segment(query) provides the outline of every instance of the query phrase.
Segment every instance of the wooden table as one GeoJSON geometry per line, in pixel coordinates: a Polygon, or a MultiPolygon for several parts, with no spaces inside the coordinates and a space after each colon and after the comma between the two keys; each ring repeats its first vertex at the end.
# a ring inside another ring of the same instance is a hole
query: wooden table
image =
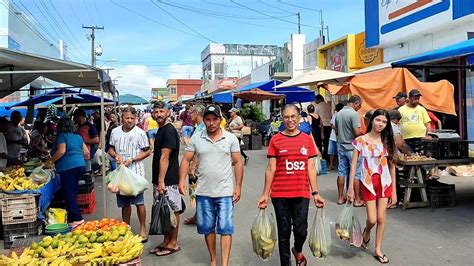
{"type": "Polygon", "coordinates": [[[444,167],[448,166],[468,164],[472,162],[472,158],[466,158],[464,159],[446,159],[442,160],[420,161],[410,161],[408,162],[399,160],[397,163],[398,166],[407,167],[409,168],[409,174],[408,178],[400,181],[400,186],[405,188],[405,193],[404,198],[402,204],[403,209],[426,207],[430,206],[426,191],[426,184],[424,183],[424,179],[422,169],[424,166],[426,167],[431,165],[436,170],[440,167],[444,167]],[[410,200],[413,189],[419,189],[421,196],[421,202],[413,202],[410,200]]]}

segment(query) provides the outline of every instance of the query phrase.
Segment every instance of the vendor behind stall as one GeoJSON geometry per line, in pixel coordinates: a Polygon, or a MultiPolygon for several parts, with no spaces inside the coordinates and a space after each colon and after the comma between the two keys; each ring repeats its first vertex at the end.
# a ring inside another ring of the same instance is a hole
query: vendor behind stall
{"type": "Polygon", "coordinates": [[[6,131],[5,136],[7,142],[8,156],[8,160],[10,165],[21,165],[21,150],[23,146],[28,144],[26,133],[24,129],[19,125],[22,120],[22,114],[18,111],[12,111],[10,119],[10,123],[7,123],[7,127],[6,131]]]}
{"type": "Polygon", "coordinates": [[[409,98],[407,103],[403,106],[398,109],[402,117],[401,122],[401,128],[404,140],[410,147],[412,151],[417,151],[421,143],[422,138],[426,138],[431,120],[426,109],[419,104],[421,95],[420,90],[414,89],[409,92],[409,98]]]}
{"type": "Polygon", "coordinates": [[[36,121],[33,125],[31,136],[30,146],[28,152],[29,159],[30,158],[38,158],[43,157],[49,154],[48,147],[47,149],[46,135],[48,131],[48,125],[45,123],[40,121],[36,121]]]}
{"type": "Polygon", "coordinates": [[[54,163],[56,168],[56,172],[60,177],[60,181],[61,185],[60,190],[66,202],[66,209],[68,213],[68,221],[73,228],[83,223],[83,219],[76,201],[79,188],[79,181],[85,170],[85,158],[89,156],[89,151],[81,136],[77,131],[73,121],[68,118],[61,118],[58,123],[57,130],[58,134],[56,140],[55,146],[53,148],[53,154],[50,160],[50,164],[54,163]]]}

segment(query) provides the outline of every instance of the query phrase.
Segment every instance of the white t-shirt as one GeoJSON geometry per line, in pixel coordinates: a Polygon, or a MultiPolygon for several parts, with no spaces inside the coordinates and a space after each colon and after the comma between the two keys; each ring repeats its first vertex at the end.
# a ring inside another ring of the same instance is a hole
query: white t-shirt
{"type": "MultiPolygon", "coordinates": [[[[334,129],[331,130],[330,139],[332,141],[337,141],[337,136],[334,129]]],[[[335,126],[336,125],[335,121],[336,123],[336,117],[337,111],[332,117],[330,123],[331,127],[333,125],[335,126]]]]}
{"type": "MultiPolygon", "coordinates": [[[[122,159],[122,161],[135,158],[140,152],[149,147],[149,142],[146,133],[136,125],[130,131],[126,132],[123,131],[122,126],[120,126],[112,130],[110,141],[109,145],[114,146],[115,151],[122,159]]],[[[132,163],[129,167],[129,169],[142,176],[145,177],[145,168],[143,160],[141,161],[132,163]]]]}
{"type": "MultiPolygon", "coordinates": [[[[4,154],[8,155],[7,145],[6,140],[4,134],[0,132],[0,154],[4,154]]],[[[0,169],[2,168],[6,168],[7,164],[7,159],[4,158],[0,158],[0,169]]]]}
{"type": "Polygon", "coordinates": [[[326,102],[322,102],[320,103],[315,105],[315,113],[316,113],[320,116],[322,120],[323,126],[330,126],[331,124],[332,112],[331,108],[332,110],[331,104],[330,104],[326,102]]]}

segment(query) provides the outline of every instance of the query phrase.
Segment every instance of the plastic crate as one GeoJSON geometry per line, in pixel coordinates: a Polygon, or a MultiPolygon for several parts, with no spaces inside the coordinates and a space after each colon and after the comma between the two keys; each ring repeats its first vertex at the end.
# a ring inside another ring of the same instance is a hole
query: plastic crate
{"type": "Polygon", "coordinates": [[[79,185],[79,189],[78,194],[90,194],[94,189],[94,183],[89,183],[91,184],[87,184],[79,185]]]}
{"type": "Polygon", "coordinates": [[[432,208],[450,208],[456,206],[455,185],[453,184],[447,184],[436,181],[430,181],[432,182],[427,182],[427,186],[426,191],[432,208]]]}
{"type": "Polygon", "coordinates": [[[89,205],[94,202],[96,201],[95,189],[91,193],[87,194],[78,194],[76,200],[77,204],[80,205],[89,205]]]}
{"type": "Polygon", "coordinates": [[[96,201],[95,201],[88,205],[80,205],[78,206],[80,210],[81,214],[90,214],[95,212],[96,210],[96,201]]]}
{"type": "Polygon", "coordinates": [[[34,221],[36,222],[29,223],[9,225],[8,228],[4,226],[3,238],[4,240],[4,248],[9,249],[15,241],[22,239],[28,239],[28,238],[41,235],[43,231],[43,225],[41,221],[34,221]]]}
{"type": "Polygon", "coordinates": [[[0,201],[1,202],[1,206],[2,224],[5,225],[12,224],[27,223],[36,221],[37,210],[35,195],[27,194],[21,194],[19,195],[3,195],[0,201]]]}
{"type": "Polygon", "coordinates": [[[422,142],[420,150],[425,156],[432,157],[438,159],[457,159],[468,158],[469,152],[468,145],[468,141],[461,141],[441,140],[436,139],[432,140],[427,140],[422,142]]]}
{"type": "Polygon", "coordinates": [[[327,161],[323,159],[321,159],[321,169],[319,175],[327,175],[327,161]]]}

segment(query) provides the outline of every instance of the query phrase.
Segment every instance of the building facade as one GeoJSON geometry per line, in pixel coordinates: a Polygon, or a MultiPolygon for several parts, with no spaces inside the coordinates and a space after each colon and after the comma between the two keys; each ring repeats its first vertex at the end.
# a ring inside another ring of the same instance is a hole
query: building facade
{"type": "Polygon", "coordinates": [[[168,79],[166,88],[167,92],[168,101],[174,101],[183,100],[188,98],[192,98],[196,93],[200,91],[202,83],[202,79],[168,79]]]}
{"type": "Polygon", "coordinates": [[[213,81],[229,78],[240,78],[250,74],[253,69],[265,64],[274,59],[282,53],[282,48],[275,45],[258,45],[236,44],[222,44],[210,43],[201,53],[202,71],[204,84],[203,91],[212,92],[217,90],[218,88],[213,81]]]}
{"type": "Polygon", "coordinates": [[[163,101],[167,102],[168,96],[168,88],[164,87],[165,88],[152,88],[151,91],[151,100],[152,102],[157,101],[163,101]]]}
{"type": "Polygon", "coordinates": [[[454,85],[454,99],[457,116],[451,116],[440,114],[444,128],[456,130],[463,138],[474,141],[474,75],[471,70],[474,63],[474,15],[474,1],[468,0],[400,1],[365,0],[365,22],[367,46],[384,48],[384,61],[390,65],[408,68],[420,81],[435,81],[446,79],[454,85]]]}

